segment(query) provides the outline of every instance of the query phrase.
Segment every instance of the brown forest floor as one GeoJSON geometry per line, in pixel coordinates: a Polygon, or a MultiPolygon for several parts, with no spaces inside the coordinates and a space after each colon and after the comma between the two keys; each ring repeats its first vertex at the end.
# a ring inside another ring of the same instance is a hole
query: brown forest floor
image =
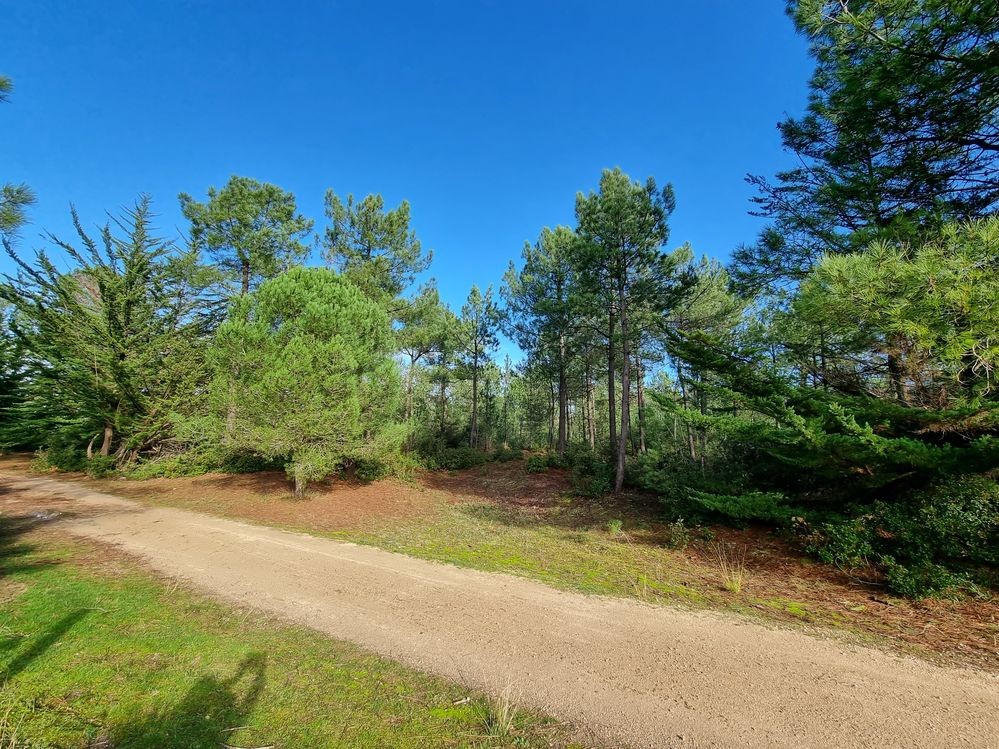
{"type": "MultiPolygon", "coordinates": [[[[412,481],[386,480],[366,484],[340,480],[315,485],[307,498],[294,500],[283,472],[144,480],[91,479],[79,474],[59,475],[123,497],[367,543],[417,556],[535,578],[560,587],[639,598],[652,602],[733,610],[759,618],[827,631],[831,628],[921,656],[999,672],[999,599],[906,601],[890,595],[881,587],[805,557],[791,542],[765,529],[715,527],[683,548],[669,548],[670,530],[655,499],[638,495],[589,501],[570,497],[568,476],[560,470],[528,475],[521,460],[454,473],[425,472],[412,481]],[[737,593],[721,585],[717,554],[718,545],[746,551],[746,580],[737,593]],[[624,531],[616,535],[607,530],[609,519],[621,520],[624,531]]],[[[0,472],[15,474],[29,471],[29,456],[0,456],[0,472]]]]}

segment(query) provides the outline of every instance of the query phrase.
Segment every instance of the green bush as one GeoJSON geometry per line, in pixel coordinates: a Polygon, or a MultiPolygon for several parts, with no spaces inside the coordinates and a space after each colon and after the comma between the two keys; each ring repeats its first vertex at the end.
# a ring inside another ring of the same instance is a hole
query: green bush
{"type": "Polygon", "coordinates": [[[113,474],[116,470],[116,459],[112,456],[95,455],[91,458],[87,459],[85,463],[85,470],[88,475],[94,478],[103,478],[113,474]]]}
{"type": "Polygon", "coordinates": [[[932,562],[924,561],[908,565],[899,564],[887,557],[884,562],[888,584],[891,590],[905,597],[914,598],[934,597],[939,598],[960,597],[965,590],[975,590],[975,586],[966,576],[954,573],[943,566],[932,562]]]}
{"type": "Polygon", "coordinates": [[[999,566],[999,483],[986,477],[967,476],[941,481],[913,494],[905,502],[875,502],[873,513],[881,545],[890,555],[899,559],[942,561],[999,566]]]}
{"type": "Polygon", "coordinates": [[[43,471],[53,469],[64,471],[84,471],[87,467],[87,461],[86,454],[83,448],[68,440],[65,440],[55,437],[49,445],[36,453],[36,457],[32,464],[34,470],[43,471]]]}
{"type": "Polygon", "coordinates": [[[889,587],[899,594],[911,597],[952,596],[962,589],[974,590],[984,568],[999,565],[999,485],[989,478],[969,476],[942,481],[893,501],[876,501],[864,514],[836,522],[824,523],[808,535],[805,547],[826,562],[849,568],[871,563],[885,572],[889,587]]]}
{"type": "Polygon", "coordinates": [[[205,448],[194,448],[172,455],[153,458],[139,462],[129,469],[126,475],[131,479],[140,480],[159,478],[175,478],[197,476],[212,472],[239,474],[283,469],[283,461],[260,456],[249,451],[205,448]]]}
{"type": "Polygon", "coordinates": [[[478,450],[466,446],[464,447],[444,447],[432,454],[427,461],[428,465],[436,469],[450,471],[467,469],[480,466],[487,462],[486,454],[478,450]]]}
{"type": "MultiPolygon", "coordinates": [[[[252,473],[273,470],[282,470],[285,462],[283,458],[270,458],[248,451],[236,450],[226,452],[216,455],[207,454],[201,458],[205,465],[212,466],[206,470],[235,474],[252,473]]],[[[198,464],[195,462],[193,467],[198,464]]]]}
{"type": "Polygon", "coordinates": [[[500,448],[493,452],[492,458],[494,461],[501,462],[508,462],[522,458],[522,451],[518,449],[506,448],[500,448]]]}
{"type": "Polygon", "coordinates": [[[549,460],[547,455],[543,454],[535,454],[529,456],[525,464],[525,471],[530,474],[543,472],[547,470],[549,466],[549,460]]]}
{"type": "Polygon", "coordinates": [[[160,478],[174,478],[204,474],[213,468],[202,459],[191,452],[187,452],[178,454],[139,462],[126,473],[130,479],[141,480],[160,478]]]}
{"type": "Polygon", "coordinates": [[[550,451],[545,454],[546,463],[548,467],[552,468],[561,469],[570,468],[572,465],[566,454],[560,455],[555,451],[550,451]]]}
{"type": "Polygon", "coordinates": [[[871,530],[868,517],[860,517],[836,523],[824,523],[817,530],[809,532],[806,538],[806,550],[814,554],[823,562],[847,569],[867,566],[876,556],[871,540],[871,530]]]}
{"type": "Polygon", "coordinates": [[[685,523],[684,518],[679,518],[666,525],[665,530],[665,543],[669,548],[680,549],[686,548],[692,542],[692,531],[685,523]]]}
{"type": "Polygon", "coordinates": [[[574,492],[579,496],[588,497],[599,497],[610,491],[612,487],[612,471],[611,466],[594,453],[589,452],[585,454],[580,454],[572,468],[571,477],[574,492]]]}
{"type": "Polygon", "coordinates": [[[694,490],[690,490],[687,497],[702,510],[722,516],[727,519],[741,522],[760,521],[778,524],[788,523],[795,515],[803,514],[801,510],[790,506],[786,497],[779,492],[752,492],[736,495],[719,494],[694,490]]]}
{"type": "Polygon", "coordinates": [[[390,468],[383,461],[368,459],[362,459],[357,462],[354,467],[354,473],[357,479],[364,482],[372,482],[386,477],[391,473],[390,468]]]}

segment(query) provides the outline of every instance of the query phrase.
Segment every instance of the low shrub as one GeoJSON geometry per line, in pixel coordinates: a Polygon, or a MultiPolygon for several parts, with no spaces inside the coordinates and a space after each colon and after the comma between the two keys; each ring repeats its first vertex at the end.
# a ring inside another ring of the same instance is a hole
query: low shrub
{"type": "Polygon", "coordinates": [[[529,456],[525,464],[525,471],[530,474],[545,472],[549,467],[549,460],[547,455],[543,454],[534,454],[529,456]]]}
{"type": "Polygon", "coordinates": [[[612,470],[610,465],[593,453],[589,452],[578,457],[572,468],[571,479],[574,492],[580,496],[593,498],[601,496],[610,491],[612,487],[612,470]]]}
{"type": "Polygon", "coordinates": [[[806,548],[825,562],[848,568],[870,564],[884,571],[889,586],[894,592],[910,597],[954,596],[962,590],[974,592],[985,568],[999,566],[999,484],[985,477],[968,476],[939,482],[893,501],[877,500],[865,513],[836,522],[825,522],[806,535],[806,548]]]}
{"type": "Polygon", "coordinates": [[[466,446],[464,447],[443,447],[424,459],[428,466],[434,469],[451,471],[456,470],[461,470],[480,466],[487,462],[486,454],[478,450],[466,446]]]}
{"type": "Polygon", "coordinates": [[[158,478],[174,478],[199,475],[209,472],[213,468],[205,461],[191,451],[174,455],[161,457],[136,463],[126,474],[131,479],[142,480],[158,478]]]}
{"type": "Polygon", "coordinates": [[[518,449],[506,448],[499,448],[492,454],[492,460],[499,462],[508,462],[522,458],[522,451],[518,449]]]}
{"type": "Polygon", "coordinates": [[[85,470],[88,475],[94,478],[103,478],[113,474],[116,470],[116,459],[112,456],[95,455],[85,461],[85,470]]]}
{"type": "Polygon", "coordinates": [[[692,533],[692,529],[687,526],[683,518],[679,518],[667,524],[665,528],[664,539],[665,545],[674,549],[685,549],[691,542],[693,537],[692,533]]]}
{"type": "Polygon", "coordinates": [[[790,522],[792,517],[802,514],[801,510],[791,506],[783,494],[776,492],[749,492],[737,495],[720,494],[690,489],[688,496],[691,501],[702,510],[721,516],[726,519],[740,522],[761,521],[780,525],[790,522]]]}
{"type": "Polygon", "coordinates": [[[38,451],[32,463],[32,470],[45,471],[54,469],[62,471],[83,471],[87,469],[87,461],[86,454],[83,448],[57,439],[46,447],[38,451]]]}
{"type": "Polygon", "coordinates": [[[966,592],[977,592],[977,587],[967,576],[955,573],[943,566],[932,562],[924,561],[905,565],[899,564],[890,558],[883,558],[889,588],[897,594],[910,598],[959,598],[966,592]]]}
{"type": "Polygon", "coordinates": [[[815,555],[823,562],[847,569],[862,567],[871,563],[876,556],[871,540],[869,517],[859,517],[835,523],[824,523],[814,531],[810,530],[806,524],[799,525],[799,530],[805,533],[805,542],[806,550],[815,555]]]}

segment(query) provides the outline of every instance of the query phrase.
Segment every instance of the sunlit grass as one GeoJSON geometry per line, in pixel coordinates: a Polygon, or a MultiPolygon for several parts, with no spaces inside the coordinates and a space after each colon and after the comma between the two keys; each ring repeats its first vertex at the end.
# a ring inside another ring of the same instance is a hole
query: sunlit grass
{"type": "Polygon", "coordinates": [[[218,749],[221,745],[303,747],[497,747],[511,745],[529,747],[559,746],[560,727],[523,711],[510,716],[505,737],[495,739],[481,717],[493,713],[485,697],[303,629],[283,626],[250,611],[227,607],[155,580],[127,565],[84,564],[78,547],[39,551],[18,546],[20,554],[3,560],[10,574],[2,578],[4,590],[15,591],[0,612],[0,747],[31,737],[31,747],[193,748],[218,749]]]}

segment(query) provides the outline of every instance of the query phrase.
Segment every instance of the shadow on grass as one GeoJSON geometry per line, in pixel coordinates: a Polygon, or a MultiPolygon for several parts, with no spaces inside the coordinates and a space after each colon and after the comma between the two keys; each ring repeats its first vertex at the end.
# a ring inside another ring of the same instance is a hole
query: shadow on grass
{"type": "Polygon", "coordinates": [[[174,705],[119,728],[102,744],[117,749],[216,749],[232,742],[231,737],[235,729],[241,728],[259,699],[265,686],[266,655],[252,652],[244,658],[236,670],[229,678],[219,679],[212,675],[201,676],[189,689],[184,698],[174,705]]]}
{"type": "MultiPolygon", "coordinates": [[[[0,580],[13,574],[50,565],[56,562],[50,559],[27,559],[38,548],[33,544],[24,542],[23,536],[43,523],[55,517],[39,513],[34,515],[0,516],[0,580]]],[[[6,493],[4,487],[0,486],[0,494],[6,493]]]]}
{"type": "Polygon", "coordinates": [[[27,647],[12,659],[0,672],[0,687],[26,668],[37,658],[43,654],[88,613],[87,610],[81,609],[69,613],[63,616],[40,635],[27,647]]]}
{"type": "Polygon", "coordinates": [[[662,512],[659,506],[646,506],[612,497],[594,498],[571,497],[565,499],[558,505],[529,508],[499,504],[494,502],[461,504],[457,506],[458,511],[476,519],[515,528],[533,528],[552,527],[563,530],[579,532],[605,529],[610,519],[624,519],[629,526],[645,526],[662,522],[662,512]]]}

